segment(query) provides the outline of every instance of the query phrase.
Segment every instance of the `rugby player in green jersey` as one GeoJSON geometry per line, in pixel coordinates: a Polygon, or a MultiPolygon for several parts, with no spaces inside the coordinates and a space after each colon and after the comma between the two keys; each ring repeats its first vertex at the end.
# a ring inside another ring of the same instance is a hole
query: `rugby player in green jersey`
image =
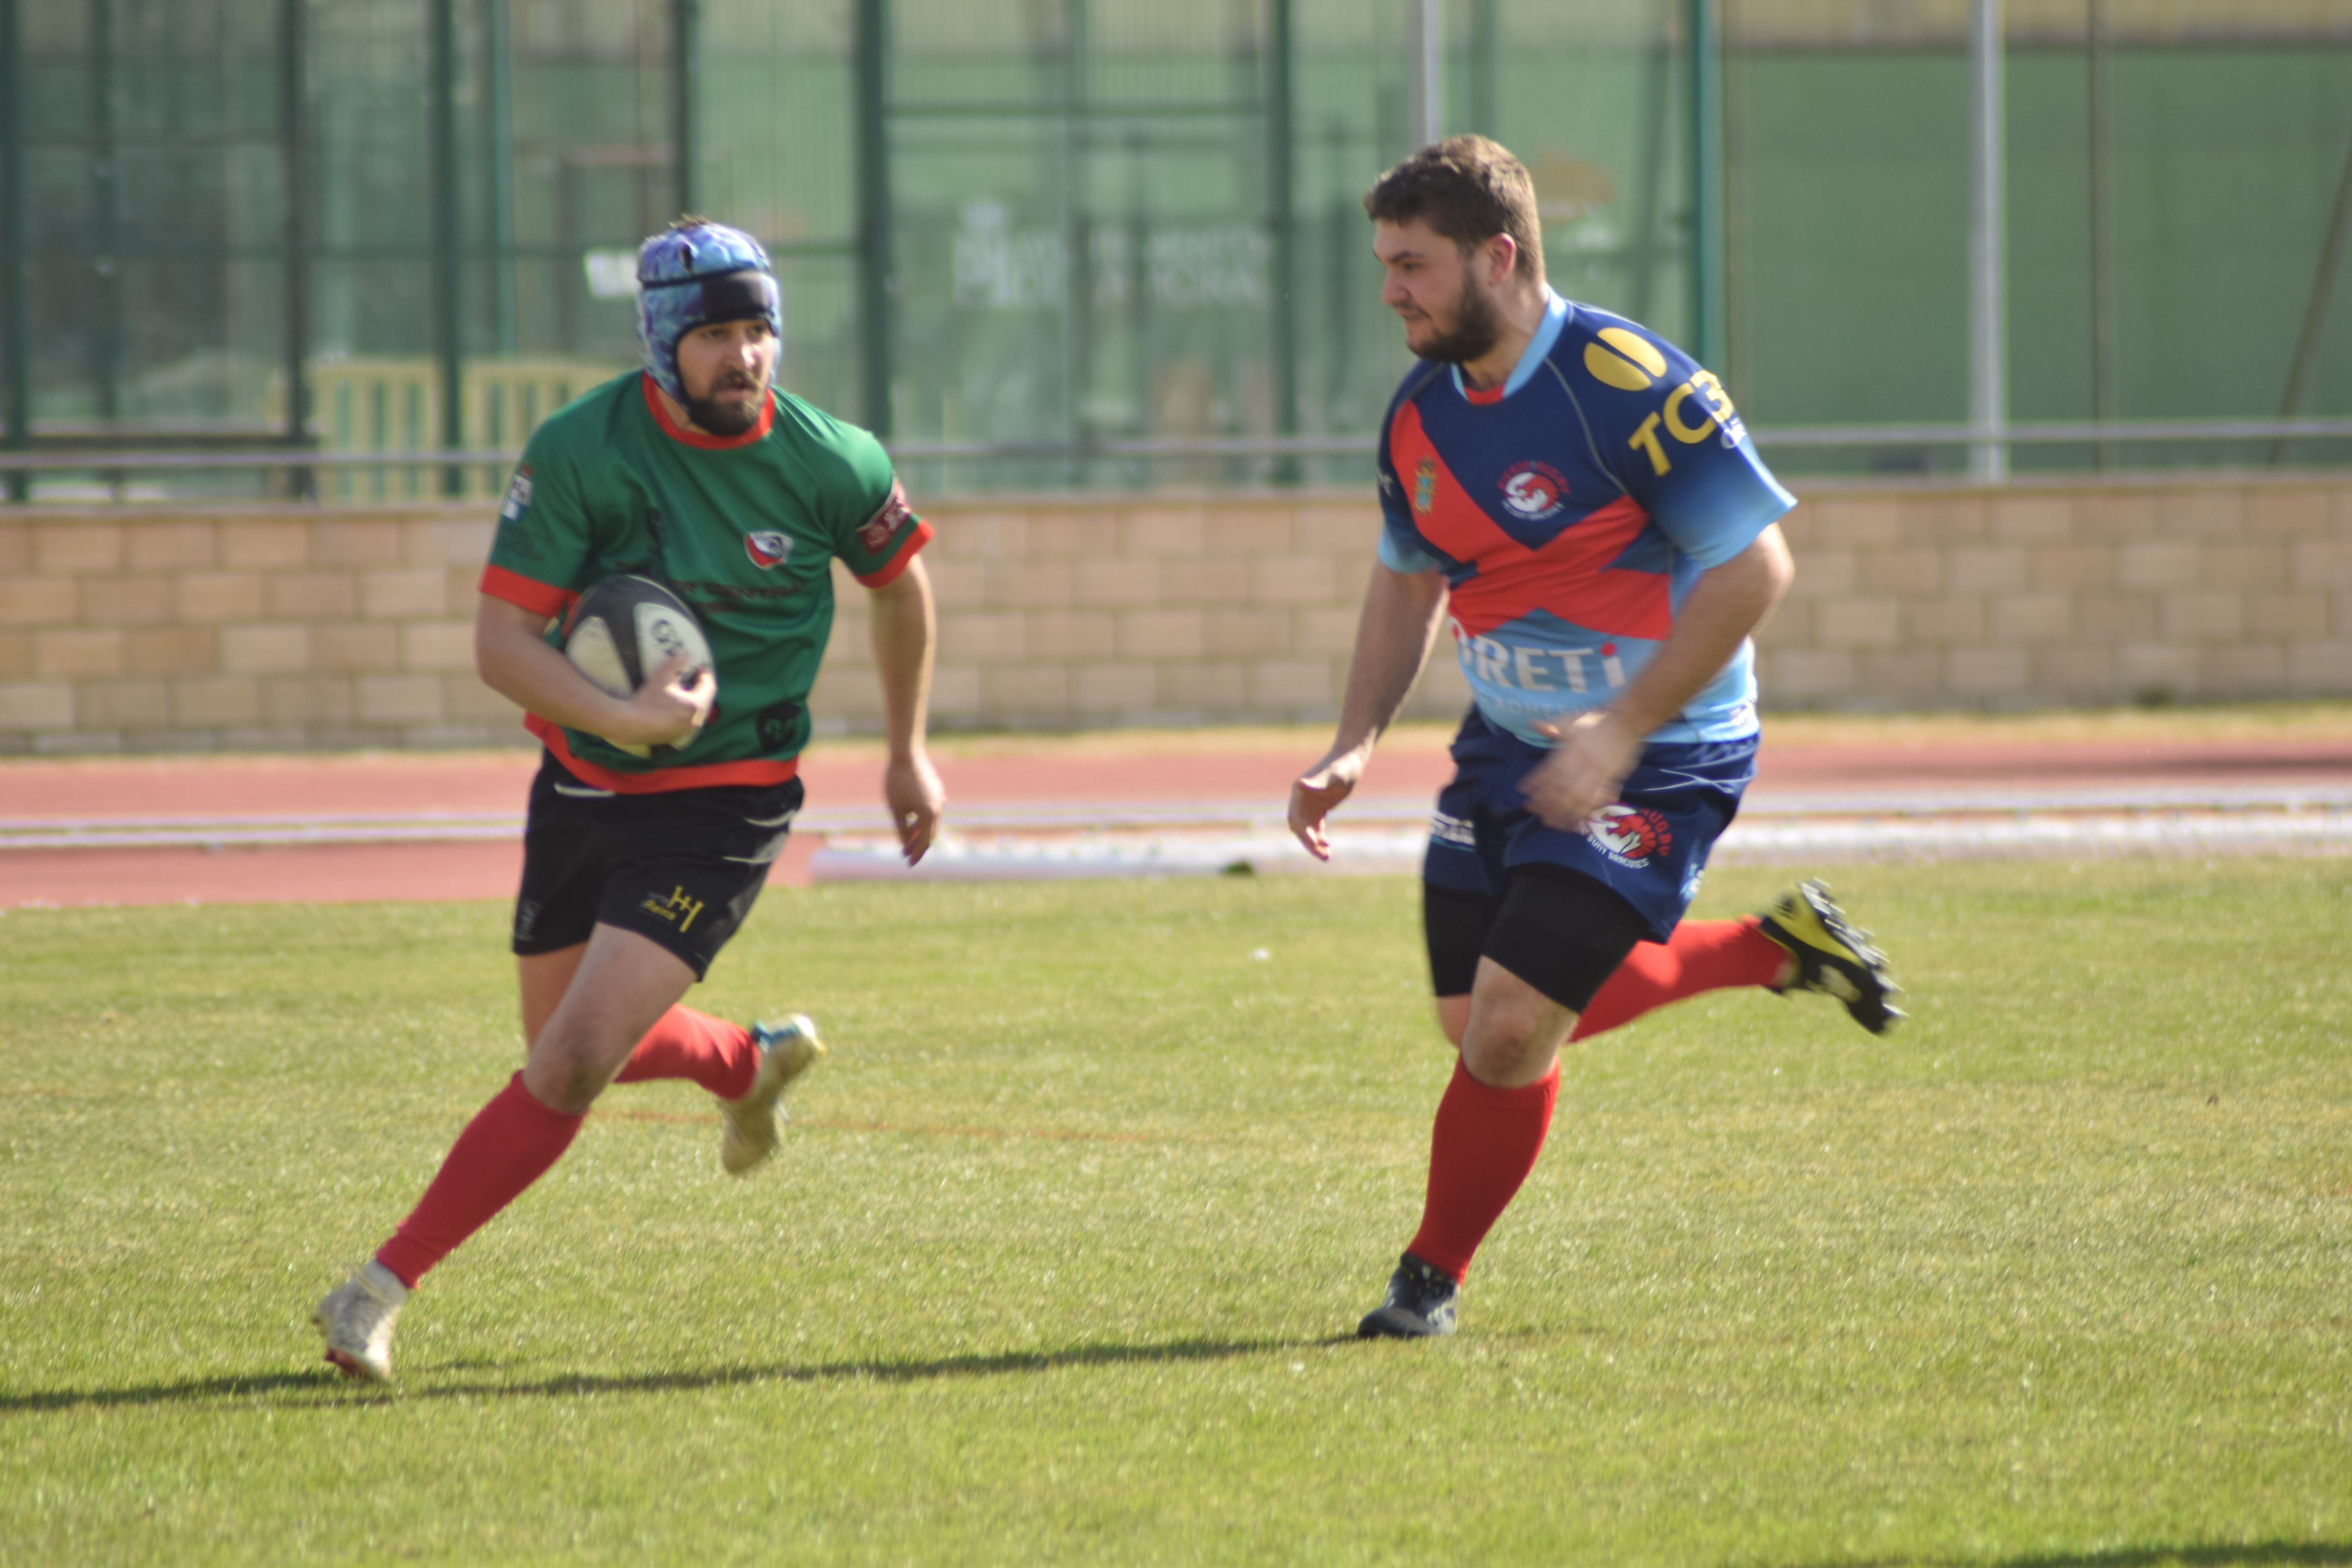
{"type": "Polygon", "coordinates": [[[936,614],[919,552],[931,531],[911,510],[876,438],[773,388],[781,300],[765,251],[746,234],[699,219],[683,219],[640,248],[638,316],[645,366],[567,405],[533,434],[504,502],[478,607],[477,662],[484,681],[521,706],[546,751],[531,793],[514,930],[527,1063],[463,1131],[415,1208],[373,1257],[315,1309],[328,1360],[352,1377],[387,1378],[394,1320],[422,1276],[555,1163],[607,1083],[682,1077],[711,1091],[723,1110],[722,1166],[748,1172],[778,1146],[778,1097],[824,1051],[811,1021],[800,1015],[744,1028],[680,1005],[751,910],[803,798],[796,760],[812,730],[805,705],[833,621],[832,561],[838,558],[872,595],[874,647],[889,738],[883,791],[909,863],[929,849],[945,796],[924,747],[936,614]],[[665,581],[702,622],[716,670],[690,670],[674,655],[625,700],[609,696],[560,651],[559,620],[588,587],[619,573],[665,581]]]}

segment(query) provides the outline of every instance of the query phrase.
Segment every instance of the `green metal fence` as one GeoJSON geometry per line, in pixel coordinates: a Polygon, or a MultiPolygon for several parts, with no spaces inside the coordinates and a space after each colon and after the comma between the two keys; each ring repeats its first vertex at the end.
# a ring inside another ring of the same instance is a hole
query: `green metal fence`
{"type": "MultiPolygon", "coordinates": [[[[749,227],[771,246],[786,293],[786,383],[886,434],[924,489],[1251,484],[1362,479],[1370,432],[1404,363],[1370,258],[1360,191],[1433,127],[1496,134],[1536,172],[1552,280],[1566,293],[1640,317],[1717,363],[1780,467],[1801,472],[1956,469],[1969,450],[1969,0],[0,0],[0,468],[16,498],[310,492],[356,498],[484,491],[537,417],[634,359],[629,256],[638,237],[688,208],[749,227]]],[[[2352,191],[2352,0],[2011,0],[2006,28],[2008,450],[2021,469],[2352,458],[2352,322],[2327,308],[2352,191]]]]}

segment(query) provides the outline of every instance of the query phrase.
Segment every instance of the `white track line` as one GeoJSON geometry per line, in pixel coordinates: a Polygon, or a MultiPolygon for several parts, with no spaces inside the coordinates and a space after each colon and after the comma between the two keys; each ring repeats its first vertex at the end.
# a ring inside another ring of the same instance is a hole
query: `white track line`
{"type": "MultiPolygon", "coordinates": [[[[2230,786],[1766,794],[1750,798],[1717,852],[1717,863],[2039,857],[2066,855],[2352,852],[2352,784],[2287,784],[2230,786]]],[[[916,870],[900,863],[883,812],[868,806],[803,812],[795,828],[825,840],[810,862],[819,880],[950,880],[1324,870],[1286,833],[1278,803],[1013,803],[951,810],[951,831],[916,870]]],[[[505,841],[520,837],[521,817],[510,813],[416,812],[186,817],[0,819],[0,850],[287,847],[343,844],[505,841]]],[[[1334,872],[1396,872],[1417,868],[1425,839],[1425,795],[1351,800],[1335,821],[1334,872]]]]}

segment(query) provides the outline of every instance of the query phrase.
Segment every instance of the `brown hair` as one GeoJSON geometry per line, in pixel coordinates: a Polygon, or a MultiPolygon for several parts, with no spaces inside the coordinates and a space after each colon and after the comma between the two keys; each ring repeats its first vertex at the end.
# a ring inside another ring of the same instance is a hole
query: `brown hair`
{"type": "Polygon", "coordinates": [[[1400,225],[1420,220],[1467,254],[1497,234],[1507,234],[1517,244],[1516,272],[1532,281],[1542,277],[1541,226],[1532,180],[1523,164],[1505,147],[1483,136],[1463,134],[1447,137],[1415,153],[1381,174],[1363,198],[1364,209],[1372,219],[1400,225]]]}

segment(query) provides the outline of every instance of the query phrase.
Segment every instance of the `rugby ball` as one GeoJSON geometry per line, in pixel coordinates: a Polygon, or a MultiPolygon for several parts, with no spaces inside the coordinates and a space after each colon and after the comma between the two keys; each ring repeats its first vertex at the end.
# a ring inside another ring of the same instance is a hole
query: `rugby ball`
{"type": "MultiPolygon", "coordinates": [[[[690,608],[665,584],[643,575],[625,574],[605,578],[583,594],[567,616],[563,628],[564,652],[574,667],[607,694],[624,700],[635,694],[647,675],[677,652],[688,655],[687,677],[713,666],[708,640],[690,608]]],[[[637,756],[656,759],[673,754],[682,747],[623,745],[619,748],[637,756]]]]}

